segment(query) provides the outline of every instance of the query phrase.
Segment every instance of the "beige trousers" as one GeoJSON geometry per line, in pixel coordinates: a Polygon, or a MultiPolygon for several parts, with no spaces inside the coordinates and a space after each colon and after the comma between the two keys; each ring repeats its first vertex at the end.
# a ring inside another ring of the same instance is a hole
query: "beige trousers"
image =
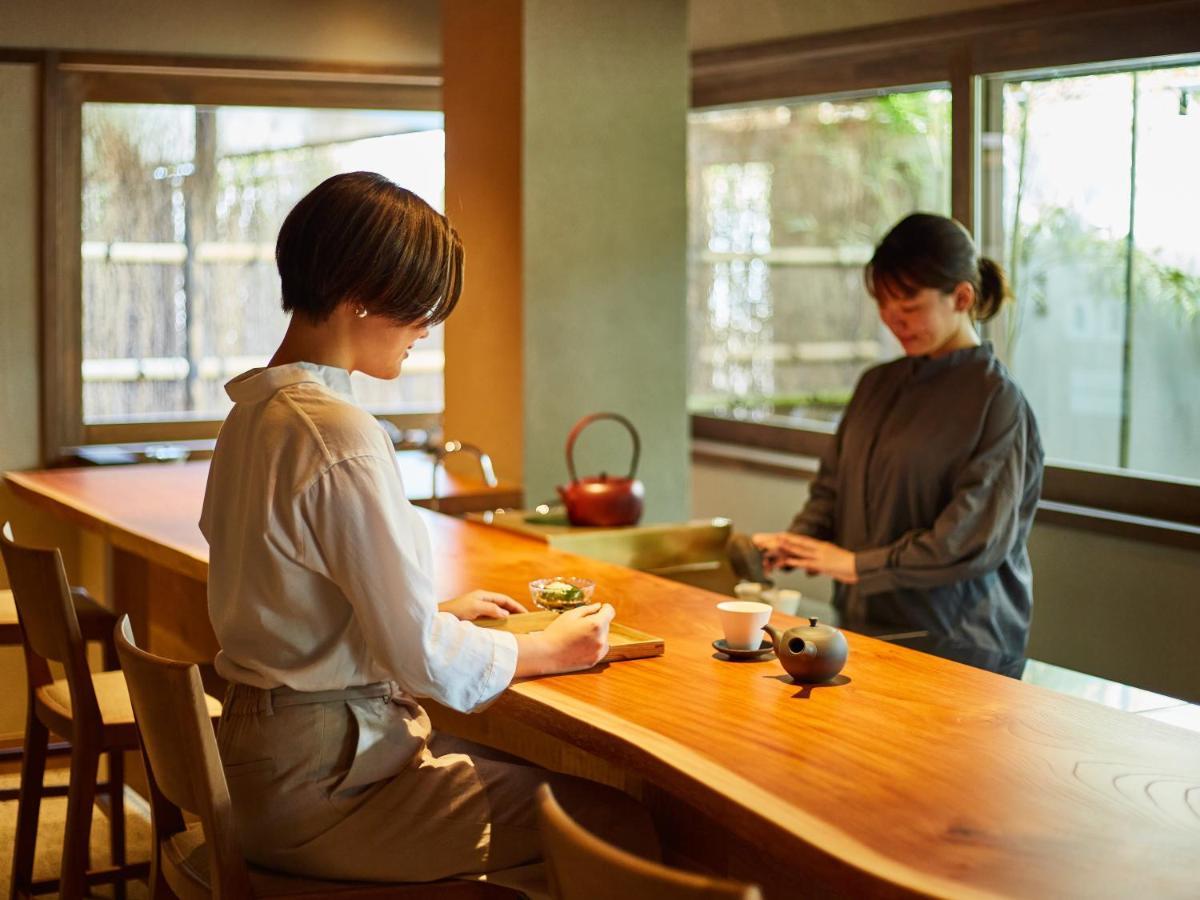
{"type": "MultiPolygon", "coordinates": [[[[585,827],[640,855],[658,856],[656,841],[646,810],[620,791],[579,778],[554,773],[478,745],[432,732],[427,716],[417,703],[386,682],[339,691],[303,694],[284,687],[269,691],[236,684],[229,686],[219,730],[219,744],[242,844],[251,862],[280,871],[319,878],[382,881],[424,881],[513,870],[538,862],[541,855],[534,800],[538,785],[548,783],[565,808],[585,827]]],[[[529,889],[528,871],[507,881],[529,889]]],[[[506,883],[506,878],[489,875],[487,879],[506,883]]]]}

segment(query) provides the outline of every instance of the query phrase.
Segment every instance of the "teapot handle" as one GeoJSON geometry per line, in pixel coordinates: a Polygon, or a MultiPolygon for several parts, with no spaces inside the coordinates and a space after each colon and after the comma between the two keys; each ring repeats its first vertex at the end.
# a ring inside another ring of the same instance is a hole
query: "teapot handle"
{"type": "Polygon", "coordinates": [[[627,477],[631,479],[635,477],[640,455],[640,439],[637,431],[631,422],[626,418],[618,413],[602,412],[588,415],[580,419],[573,427],[567,439],[566,450],[568,472],[572,483],[578,481],[573,460],[573,451],[575,443],[579,435],[587,426],[596,421],[604,419],[610,419],[618,422],[625,426],[630,433],[633,443],[633,451],[630,471],[627,477]]]}

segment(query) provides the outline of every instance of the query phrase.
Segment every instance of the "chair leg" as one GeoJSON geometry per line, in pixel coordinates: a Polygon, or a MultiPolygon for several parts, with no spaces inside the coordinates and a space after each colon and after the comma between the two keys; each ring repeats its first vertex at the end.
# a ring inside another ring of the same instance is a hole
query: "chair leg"
{"type": "Polygon", "coordinates": [[[161,848],[157,841],[157,834],[152,839],[154,843],[151,859],[151,869],[148,883],[151,900],[176,900],[176,896],[169,886],[162,871],[161,856],[161,848]]]}
{"type": "Polygon", "coordinates": [[[70,788],[68,799],[61,870],[61,896],[73,898],[84,897],[86,890],[85,874],[89,867],[90,834],[96,789],[99,754],[92,740],[75,735],[70,770],[70,788]]]}
{"type": "MultiPolygon", "coordinates": [[[[117,749],[108,751],[108,789],[110,812],[110,846],[112,867],[119,868],[125,865],[126,859],[126,833],[125,828],[123,751],[117,749]]],[[[114,883],[114,900],[125,900],[126,881],[122,880],[114,883]]]]}
{"type": "Polygon", "coordinates": [[[13,854],[13,865],[10,898],[32,896],[32,878],[46,758],[49,741],[49,730],[33,715],[31,702],[25,731],[16,832],[13,854]]]}

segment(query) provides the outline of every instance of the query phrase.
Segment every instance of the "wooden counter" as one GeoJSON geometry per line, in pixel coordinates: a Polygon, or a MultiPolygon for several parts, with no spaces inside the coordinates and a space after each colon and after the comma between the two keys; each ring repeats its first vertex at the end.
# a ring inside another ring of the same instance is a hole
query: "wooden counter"
{"type": "MultiPolygon", "coordinates": [[[[517,683],[480,716],[438,715],[442,724],[630,788],[650,805],[671,858],[764,884],[767,897],[890,895],[962,897],[1197,897],[1200,889],[1200,735],[854,634],[841,684],[809,688],[790,683],[775,662],[733,664],[719,660],[708,645],[719,633],[713,594],[616,566],[566,554],[514,534],[426,512],[439,568],[437,583],[443,597],[481,586],[525,599],[527,580],[549,574],[577,574],[597,580],[596,598],[614,603],[620,622],[666,638],[666,654],[660,658],[616,663],[585,673],[517,683]]],[[[194,525],[199,507],[164,480],[145,490],[98,488],[93,472],[8,475],[17,494],[105,534],[114,546],[114,592],[156,651],[205,659],[213,644],[202,601],[208,551],[194,525]]]]}

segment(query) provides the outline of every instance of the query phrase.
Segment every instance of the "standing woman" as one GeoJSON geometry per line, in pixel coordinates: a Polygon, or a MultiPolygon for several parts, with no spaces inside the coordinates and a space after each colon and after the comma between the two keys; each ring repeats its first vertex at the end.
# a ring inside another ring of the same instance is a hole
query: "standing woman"
{"type": "Polygon", "coordinates": [[[539,858],[533,793],[546,780],[590,824],[643,853],[654,851],[647,816],[623,794],[432,733],[421,696],[467,713],[495,699],[514,677],[586,669],[605,656],[612,607],[595,605],[563,614],[541,634],[519,635],[477,627],[468,620],[525,611],[507,596],[478,590],[438,605],[434,593],[434,555],[424,523],[404,495],[391,442],[373,417],[353,403],[350,372],[395,379],[412,345],[453,312],[462,284],[463,247],[451,225],[418,197],[374,173],[357,172],[328,178],[298,203],[281,227],[276,250],[284,307],[293,317],[269,366],[247,372],[226,385],[234,405],[216,442],[200,525],[210,545],[209,612],[220,647],[214,666],[230,684],[218,739],[241,839],[251,861],[282,871],[325,878],[385,881],[424,881],[518,867],[539,858]],[[615,822],[634,823],[622,833],[615,822]]]}
{"type": "Polygon", "coordinates": [[[846,625],[867,624],[926,631],[951,654],[1018,677],[1023,668],[1032,604],[1032,575],[1026,546],[1042,482],[1043,454],[1036,421],[1028,402],[988,342],[981,342],[975,325],[994,317],[1010,294],[1003,271],[993,260],[979,257],[969,233],[958,221],[920,212],[906,217],[884,237],[865,270],[865,280],[882,320],[904,348],[905,357],[870,369],[860,379],[804,505],[787,532],[754,535],[766,567],[797,567],[835,579],[834,603],[846,625]]]}

